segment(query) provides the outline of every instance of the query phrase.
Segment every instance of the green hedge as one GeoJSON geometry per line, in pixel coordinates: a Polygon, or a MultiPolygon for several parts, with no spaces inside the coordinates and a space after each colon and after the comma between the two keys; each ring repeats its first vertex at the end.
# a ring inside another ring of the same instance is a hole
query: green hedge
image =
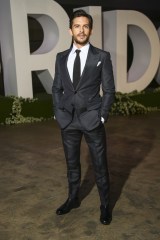
{"type": "Polygon", "coordinates": [[[52,99],[51,95],[47,94],[43,94],[38,96],[38,98],[31,99],[27,98],[27,99],[10,96],[11,97],[4,97],[0,96],[0,123],[3,124],[12,124],[25,123],[42,121],[48,119],[52,118],[53,114],[53,106],[52,99]]]}
{"type": "Polygon", "coordinates": [[[145,114],[152,111],[159,111],[160,109],[160,88],[157,88],[157,89],[146,91],[139,92],[135,91],[131,93],[127,94],[123,94],[119,92],[117,92],[115,98],[115,102],[112,107],[111,112],[112,115],[122,115],[126,116],[140,114],[145,114]]]}
{"type": "Polygon", "coordinates": [[[52,116],[53,116],[53,106],[52,99],[51,97],[47,99],[36,99],[38,100],[31,103],[25,102],[23,102],[22,107],[22,112],[21,112],[23,116],[27,117],[28,116],[38,117],[49,118],[52,116]]]}
{"type": "Polygon", "coordinates": [[[9,116],[12,111],[12,109],[13,99],[9,97],[0,97],[0,123],[5,122],[5,120],[8,116],[9,118],[9,116]]]}
{"type": "Polygon", "coordinates": [[[158,88],[157,90],[144,92],[138,93],[130,97],[133,100],[138,102],[147,107],[156,107],[160,108],[160,91],[158,91],[158,88]]]}

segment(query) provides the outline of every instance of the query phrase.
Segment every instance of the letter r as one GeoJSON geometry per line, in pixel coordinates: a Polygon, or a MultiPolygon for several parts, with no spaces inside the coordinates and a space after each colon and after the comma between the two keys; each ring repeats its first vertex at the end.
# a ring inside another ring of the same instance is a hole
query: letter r
{"type": "Polygon", "coordinates": [[[4,79],[5,95],[12,95],[26,97],[33,97],[31,71],[37,71],[39,77],[44,87],[48,93],[51,93],[51,89],[54,73],[54,63],[57,52],[64,50],[70,45],[71,39],[67,36],[68,22],[68,17],[66,13],[60,5],[54,1],[50,0],[1,0],[0,17],[0,39],[1,43],[4,74],[4,79]],[[43,29],[44,35],[43,43],[38,50],[31,54],[30,53],[29,44],[28,25],[27,16],[30,16],[36,19],[41,25],[43,29]]]}

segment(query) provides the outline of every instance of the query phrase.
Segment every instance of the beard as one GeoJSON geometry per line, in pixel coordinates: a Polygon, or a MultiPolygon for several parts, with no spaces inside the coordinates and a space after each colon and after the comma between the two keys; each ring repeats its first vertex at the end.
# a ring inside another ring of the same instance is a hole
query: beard
{"type": "Polygon", "coordinates": [[[90,37],[90,33],[89,35],[82,34],[84,35],[81,35],[85,37],[82,39],[81,40],[80,35],[74,36],[73,35],[73,40],[76,44],[85,45],[87,43],[88,43],[90,37]]]}

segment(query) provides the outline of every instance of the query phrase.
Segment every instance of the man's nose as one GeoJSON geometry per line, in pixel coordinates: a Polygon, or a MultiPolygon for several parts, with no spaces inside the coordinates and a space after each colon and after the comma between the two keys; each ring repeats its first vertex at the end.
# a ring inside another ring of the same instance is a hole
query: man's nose
{"type": "Polygon", "coordinates": [[[80,27],[80,32],[83,32],[84,30],[84,28],[82,27],[80,27]]]}

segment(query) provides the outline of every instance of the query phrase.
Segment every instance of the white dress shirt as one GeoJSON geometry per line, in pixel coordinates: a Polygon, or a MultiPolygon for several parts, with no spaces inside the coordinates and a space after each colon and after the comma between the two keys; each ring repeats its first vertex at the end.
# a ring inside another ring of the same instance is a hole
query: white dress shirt
{"type": "MultiPolygon", "coordinates": [[[[73,43],[73,47],[68,57],[67,66],[70,77],[73,82],[73,67],[76,55],[76,52],[74,52],[78,49],[77,48],[73,43]]],[[[81,50],[80,54],[79,57],[80,55],[81,67],[81,76],[84,69],[86,62],[87,57],[90,44],[88,42],[86,45],[79,49],[80,50],[81,50]]]]}

